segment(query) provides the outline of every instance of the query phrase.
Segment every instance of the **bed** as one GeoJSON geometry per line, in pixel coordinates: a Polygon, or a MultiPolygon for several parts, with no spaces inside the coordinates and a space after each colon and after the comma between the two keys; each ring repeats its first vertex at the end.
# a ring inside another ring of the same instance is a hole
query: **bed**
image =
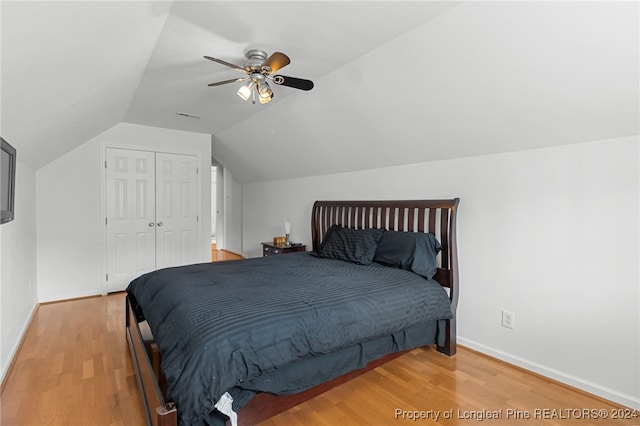
{"type": "Polygon", "coordinates": [[[415,347],[433,345],[445,355],[454,355],[456,350],[455,314],[458,296],[458,274],[456,240],[456,216],[459,198],[444,200],[376,201],[316,201],[311,212],[312,251],[227,262],[190,265],[150,272],[134,280],[127,289],[126,333],[149,425],[224,424],[228,418],[241,424],[254,424],[324,391],[415,347]]]}

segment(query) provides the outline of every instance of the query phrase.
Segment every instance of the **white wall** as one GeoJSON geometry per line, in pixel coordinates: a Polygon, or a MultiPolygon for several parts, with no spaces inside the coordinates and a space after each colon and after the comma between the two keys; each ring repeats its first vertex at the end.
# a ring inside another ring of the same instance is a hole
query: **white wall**
{"type": "Polygon", "coordinates": [[[211,175],[211,189],[212,193],[211,200],[211,229],[212,241],[215,240],[217,215],[216,216],[217,206],[217,167],[212,166],[211,175]]]}
{"type": "Polygon", "coordinates": [[[223,170],[223,204],[224,214],[223,225],[224,229],[223,233],[224,237],[222,249],[238,254],[245,255],[243,251],[242,232],[242,211],[243,207],[242,192],[242,186],[233,176],[226,166],[223,170]]]}
{"type": "Polygon", "coordinates": [[[100,294],[104,277],[103,264],[103,194],[101,189],[103,165],[101,159],[105,146],[155,149],[196,154],[200,156],[201,235],[202,261],[210,260],[211,168],[211,150],[210,135],[157,128],[126,123],[120,123],[65,155],[37,170],[38,294],[40,301],[49,301],[100,294]]]}
{"type": "Polygon", "coordinates": [[[310,244],[310,211],[315,199],[412,199],[460,197],[458,238],[459,244],[461,288],[458,312],[458,333],[460,343],[629,406],[640,408],[640,393],[639,240],[639,137],[627,137],[551,148],[424,163],[357,172],[243,185],[243,236],[245,252],[252,256],[260,256],[260,242],[281,234],[284,217],[293,222],[292,239],[310,244]],[[502,308],[515,313],[515,330],[509,330],[500,326],[502,308]]]}
{"type": "Polygon", "coordinates": [[[15,219],[0,226],[0,296],[0,382],[3,380],[33,313],[37,302],[36,228],[36,173],[30,168],[19,160],[20,147],[16,146],[18,153],[18,159],[16,168],[15,219]]]}

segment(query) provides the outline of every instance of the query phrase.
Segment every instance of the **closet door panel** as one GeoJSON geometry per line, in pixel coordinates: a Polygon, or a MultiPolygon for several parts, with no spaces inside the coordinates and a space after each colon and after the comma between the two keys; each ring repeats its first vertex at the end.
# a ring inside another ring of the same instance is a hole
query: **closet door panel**
{"type": "Polygon", "coordinates": [[[198,215],[197,160],[196,156],[158,153],[156,157],[156,206],[157,268],[193,263],[198,261],[198,215]]]}
{"type": "Polygon", "coordinates": [[[130,281],[141,274],[153,270],[156,264],[155,253],[156,240],[155,225],[155,154],[150,152],[108,148],[106,152],[106,173],[105,188],[106,198],[107,284],[107,292],[124,290],[130,281]]]}

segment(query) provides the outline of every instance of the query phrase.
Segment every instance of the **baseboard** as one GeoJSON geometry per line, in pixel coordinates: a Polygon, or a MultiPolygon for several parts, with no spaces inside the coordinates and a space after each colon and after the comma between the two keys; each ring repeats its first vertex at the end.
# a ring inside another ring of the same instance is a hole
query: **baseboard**
{"type": "Polygon", "coordinates": [[[100,290],[94,290],[90,291],[86,291],[53,295],[47,295],[44,297],[39,298],[39,303],[42,304],[61,302],[77,299],[79,299],[103,295],[100,290]]]}
{"type": "Polygon", "coordinates": [[[635,397],[597,384],[529,360],[482,344],[462,337],[458,336],[457,340],[459,344],[473,350],[546,377],[588,393],[615,403],[634,409],[640,410],[640,398],[635,397]]]}
{"type": "Polygon", "coordinates": [[[39,307],[39,303],[36,303],[33,307],[24,325],[19,334],[19,338],[17,340],[8,357],[9,360],[6,366],[2,366],[2,371],[0,371],[0,394],[4,389],[5,385],[5,381],[9,376],[15,362],[16,356],[22,346],[28,330],[29,329],[34,318],[36,312],[39,307]]]}
{"type": "Polygon", "coordinates": [[[222,250],[236,255],[241,256],[246,258],[246,256],[240,251],[232,249],[224,248],[226,249],[220,249],[222,250]]]}

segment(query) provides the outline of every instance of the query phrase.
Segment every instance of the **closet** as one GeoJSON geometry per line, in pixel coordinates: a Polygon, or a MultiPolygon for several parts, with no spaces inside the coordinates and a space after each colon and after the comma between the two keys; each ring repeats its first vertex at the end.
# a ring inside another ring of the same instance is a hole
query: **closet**
{"type": "Polygon", "coordinates": [[[161,268],[192,263],[199,261],[198,242],[198,160],[197,156],[180,154],[113,148],[105,148],[105,171],[106,287],[106,292],[123,291],[130,281],[141,274],[161,268]]]}

